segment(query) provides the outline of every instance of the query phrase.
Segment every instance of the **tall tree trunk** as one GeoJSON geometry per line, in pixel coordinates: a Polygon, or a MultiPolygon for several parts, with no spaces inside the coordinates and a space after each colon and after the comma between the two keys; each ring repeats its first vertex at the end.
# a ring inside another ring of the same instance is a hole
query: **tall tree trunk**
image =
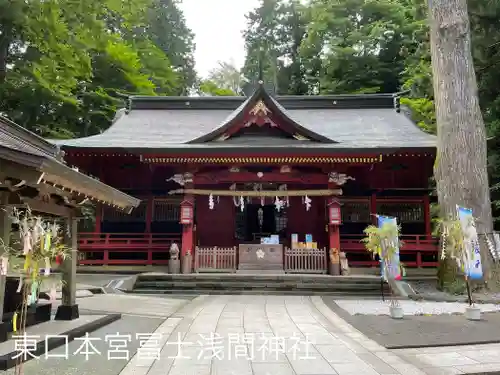
{"type": "Polygon", "coordinates": [[[0,84],[3,84],[5,81],[7,73],[7,66],[9,54],[9,49],[11,42],[10,33],[6,32],[5,28],[1,28],[0,33],[4,33],[0,37],[0,84]]]}
{"type": "MultiPolygon", "coordinates": [[[[442,216],[456,215],[456,204],[473,209],[478,233],[484,239],[483,234],[492,232],[492,217],[487,168],[486,132],[479,104],[477,92],[478,90],[471,51],[470,27],[466,0],[429,0],[429,12],[431,32],[431,45],[433,80],[436,110],[438,145],[435,172],[439,202],[442,216]]],[[[482,240],[481,251],[485,281],[490,280],[490,253],[482,240]]]]}

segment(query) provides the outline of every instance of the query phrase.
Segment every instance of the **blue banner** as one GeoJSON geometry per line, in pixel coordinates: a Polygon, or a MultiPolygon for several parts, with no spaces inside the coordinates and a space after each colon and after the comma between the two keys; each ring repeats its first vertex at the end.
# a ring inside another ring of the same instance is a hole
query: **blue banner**
{"type": "Polygon", "coordinates": [[[466,276],[470,279],[481,279],[483,276],[482,264],[481,260],[480,247],[476,229],[472,210],[463,207],[457,206],[457,212],[464,236],[465,251],[461,260],[463,263],[463,270],[466,276]]]}
{"type": "MultiPolygon", "coordinates": [[[[388,274],[393,277],[397,280],[401,279],[399,246],[400,245],[396,245],[396,249],[392,257],[387,266],[388,268],[388,274]]],[[[377,216],[378,227],[381,228],[384,224],[388,223],[393,224],[397,226],[397,219],[394,217],[390,217],[378,215],[377,216]]],[[[381,257],[380,261],[381,271],[381,277],[386,281],[385,268],[386,266],[383,258],[381,257]]],[[[398,244],[399,244],[399,239],[397,238],[393,240],[398,244]]]]}

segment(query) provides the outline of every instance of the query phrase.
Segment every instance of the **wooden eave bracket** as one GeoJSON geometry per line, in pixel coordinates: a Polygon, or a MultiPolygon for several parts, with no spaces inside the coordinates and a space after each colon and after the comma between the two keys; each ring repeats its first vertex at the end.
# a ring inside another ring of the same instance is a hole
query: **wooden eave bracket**
{"type": "Polygon", "coordinates": [[[75,192],[85,198],[91,199],[100,203],[106,204],[112,207],[124,210],[129,213],[140,204],[140,200],[124,193],[80,172],[55,161],[49,161],[43,165],[41,169],[44,174],[41,182],[51,185],[64,191],[75,192]]]}
{"type": "MultiPolygon", "coordinates": [[[[136,201],[132,203],[128,201],[126,202],[113,196],[109,197],[109,195],[92,189],[83,188],[83,189],[76,185],[57,176],[50,175],[46,175],[40,184],[45,184],[57,190],[64,192],[69,192],[69,194],[74,194],[77,198],[77,204],[82,205],[87,199],[119,209],[123,210],[128,213],[129,213],[140,204],[140,200],[132,197],[129,197],[136,201]]],[[[118,192],[118,191],[96,180],[94,181],[118,192]]],[[[111,195],[115,195],[113,191],[112,190],[111,195]]]]}

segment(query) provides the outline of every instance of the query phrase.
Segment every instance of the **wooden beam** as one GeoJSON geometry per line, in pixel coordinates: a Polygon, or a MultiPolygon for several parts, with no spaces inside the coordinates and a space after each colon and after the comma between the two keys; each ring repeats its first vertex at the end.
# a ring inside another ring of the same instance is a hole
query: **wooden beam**
{"type": "Polygon", "coordinates": [[[1,182],[10,179],[15,179],[19,181],[25,181],[25,184],[29,185],[38,184],[43,176],[43,173],[33,168],[25,166],[5,160],[0,159],[0,176],[2,177],[1,182]]]}
{"type": "Polygon", "coordinates": [[[44,183],[39,183],[36,188],[39,190],[39,196],[41,197],[46,196],[50,197],[55,196],[59,197],[65,201],[67,205],[71,206],[75,206],[79,205],[84,202],[87,198],[83,195],[75,191],[70,191],[64,188],[60,188],[44,183]]]}
{"type": "Polygon", "coordinates": [[[328,175],[315,173],[308,174],[304,174],[296,172],[287,173],[273,172],[264,172],[261,178],[258,177],[256,173],[246,171],[234,172],[234,173],[227,171],[216,171],[213,173],[208,172],[208,173],[199,174],[194,176],[194,182],[196,185],[207,184],[232,183],[260,183],[258,182],[267,183],[295,183],[315,185],[326,185],[328,182],[328,175]]]}
{"type": "Polygon", "coordinates": [[[25,180],[21,180],[13,181],[10,179],[4,179],[1,183],[0,181],[0,186],[5,188],[6,189],[11,192],[15,192],[20,190],[24,187],[28,186],[25,180]]]}
{"type": "Polygon", "coordinates": [[[14,205],[20,208],[25,208],[29,207],[33,211],[40,212],[62,217],[69,217],[74,214],[75,208],[71,208],[69,207],[58,205],[52,202],[44,202],[40,200],[26,197],[21,197],[23,204],[21,205],[14,205]]]}
{"type": "Polygon", "coordinates": [[[169,192],[169,194],[184,194],[203,195],[226,196],[234,196],[238,197],[242,196],[247,197],[282,197],[289,196],[287,197],[296,196],[321,196],[342,195],[342,190],[340,189],[305,190],[300,190],[292,191],[294,190],[272,191],[243,191],[221,190],[184,189],[177,189],[169,192]]]}

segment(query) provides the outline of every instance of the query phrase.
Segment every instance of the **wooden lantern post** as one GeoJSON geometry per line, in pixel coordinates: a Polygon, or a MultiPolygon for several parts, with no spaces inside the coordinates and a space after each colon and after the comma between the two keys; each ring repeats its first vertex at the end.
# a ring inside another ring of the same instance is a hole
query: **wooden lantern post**
{"type": "Polygon", "coordinates": [[[335,249],[340,250],[340,232],[339,227],[341,223],[341,209],[339,200],[335,198],[329,198],[327,205],[328,223],[329,245],[329,249],[335,249]]]}
{"type": "Polygon", "coordinates": [[[194,197],[191,195],[185,195],[184,199],[181,203],[180,208],[180,222],[182,225],[182,237],[181,256],[184,257],[188,251],[192,254],[193,250],[193,246],[194,234],[193,230],[194,222],[194,197]]]}

